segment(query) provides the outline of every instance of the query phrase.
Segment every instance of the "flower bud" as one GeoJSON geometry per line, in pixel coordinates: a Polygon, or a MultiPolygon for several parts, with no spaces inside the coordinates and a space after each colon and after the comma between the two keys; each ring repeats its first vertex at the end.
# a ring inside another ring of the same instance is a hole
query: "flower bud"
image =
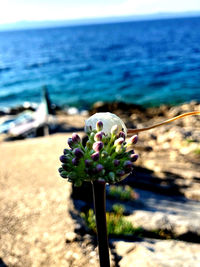
{"type": "Polygon", "coordinates": [[[132,167],[132,162],[128,160],[126,161],[125,161],[123,165],[126,172],[127,170],[128,172],[132,170],[133,166],[132,167]]]}
{"type": "Polygon", "coordinates": [[[68,171],[68,167],[67,164],[62,164],[62,168],[66,171],[68,171]]]}
{"type": "Polygon", "coordinates": [[[72,159],[72,163],[74,166],[78,166],[79,162],[79,159],[75,157],[75,158],[72,159]]]}
{"type": "Polygon", "coordinates": [[[60,174],[63,170],[63,169],[61,166],[58,170],[60,174]]]}
{"type": "Polygon", "coordinates": [[[68,150],[66,149],[65,150],[64,148],[63,153],[65,156],[68,152],[68,150]]]}
{"type": "Polygon", "coordinates": [[[67,159],[66,155],[61,155],[60,157],[60,161],[63,163],[67,163],[67,159]]]}
{"type": "Polygon", "coordinates": [[[116,139],[114,143],[114,146],[122,145],[124,141],[125,140],[121,137],[117,139],[116,139]]]}
{"type": "Polygon", "coordinates": [[[93,132],[91,132],[89,137],[89,141],[93,141],[94,139],[95,133],[93,132]]]}
{"type": "Polygon", "coordinates": [[[96,170],[97,172],[101,172],[104,168],[102,164],[97,164],[96,166],[96,170]]]}
{"type": "Polygon", "coordinates": [[[124,141],[126,137],[124,132],[122,131],[120,131],[118,136],[120,139],[120,137],[124,139],[124,141]]]}
{"type": "Polygon", "coordinates": [[[129,140],[129,143],[134,144],[136,144],[138,140],[138,136],[136,135],[132,136],[129,140]]]}
{"type": "Polygon", "coordinates": [[[132,167],[132,162],[128,160],[126,160],[123,165],[124,165],[125,168],[129,168],[132,167]]]}
{"type": "Polygon", "coordinates": [[[73,138],[68,138],[68,144],[70,148],[73,148],[74,144],[73,140],[71,139],[73,138]]]}
{"type": "Polygon", "coordinates": [[[123,151],[123,150],[122,146],[118,145],[115,149],[115,151],[117,154],[121,154],[123,151]]]}
{"type": "Polygon", "coordinates": [[[137,161],[138,157],[138,154],[131,154],[130,157],[131,162],[133,162],[137,161]]]}
{"type": "Polygon", "coordinates": [[[75,178],[76,180],[76,174],[74,172],[70,172],[68,175],[68,180],[69,178],[72,182],[75,178]]]}
{"type": "Polygon", "coordinates": [[[60,174],[61,177],[63,178],[67,178],[67,172],[66,171],[62,171],[60,174]]]}
{"type": "Polygon", "coordinates": [[[103,147],[103,142],[99,141],[94,143],[92,148],[94,149],[92,150],[96,150],[94,151],[99,152],[103,147]]]}
{"type": "Polygon", "coordinates": [[[115,180],[115,173],[113,172],[109,172],[108,176],[111,181],[114,182],[115,180]]]}
{"type": "Polygon", "coordinates": [[[96,152],[92,154],[91,157],[93,161],[98,161],[100,156],[99,152],[96,152]]]}
{"type": "Polygon", "coordinates": [[[86,143],[86,147],[89,149],[93,148],[92,147],[93,142],[92,144],[92,142],[88,140],[86,143]]]}
{"type": "Polygon", "coordinates": [[[103,128],[103,122],[101,121],[97,121],[96,125],[96,129],[97,131],[101,131],[103,128]]]}
{"type": "Polygon", "coordinates": [[[108,156],[108,152],[103,150],[101,153],[101,157],[104,158],[108,156]]]}
{"type": "Polygon", "coordinates": [[[111,130],[111,134],[116,135],[118,131],[118,125],[113,125],[115,126],[112,126],[111,130]]]}
{"type": "Polygon", "coordinates": [[[87,167],[91,166],[92,162],[92,160],[86,159],[85,162],[85,166],[87,167]]]}
{"type": "Polygon", "coordinates": [[[84,153],[83,152],[80,148],[76,148],[74,151],[74,155],[79,159],[79,158],[83,157],[84,153]]]}
{"type": "Polygon", "coordinates": [[[82,185],[82,181],[80,180],[76,180],[74,183],[75,188],[76,187],[80,187],[82,185]]]}
{"type": "Polygon", "coordinates": [[[80,143],[81,140],[78,134],[74,133],[72,135],[72,141],[75,143],[80,143]]]}
{"type": "Polygon", "coordinates": [[[113,161],[113,163],[115,167],[119,166],[120,162],[120,160],[116,159],[113,161]]]}
{"type": "Polygon", "coordinates": [[[103,136],[102,132],[99,132],[95,134],[94,139],[96,141],[101,141],[103,136]]]}
{"type": "Polygon", "coordinates": [[[125,171],[123,170],[118,170],[117,173],[118,176],[123,177],[125,175],[125,171]]]}

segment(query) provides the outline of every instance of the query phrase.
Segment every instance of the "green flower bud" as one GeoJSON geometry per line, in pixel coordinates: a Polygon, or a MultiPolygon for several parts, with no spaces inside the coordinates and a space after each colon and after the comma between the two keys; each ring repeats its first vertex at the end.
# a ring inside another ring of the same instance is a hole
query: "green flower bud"
{"type": "Polygon", "coordinates": [[[86,147],[89,149],[91,149],[93,144],[89,139],[86,143],[86,147]]]}
{"type": "Polygon", "coordinates": [[[75,187],[80,187],[82,185],[82,181],[80,180],[76,180],[74,184],[75,187]]]}
{"type": "Polygon", "coordinates": [[[114,125],[113,127],[112,125],[111,131],[112,136],[113,135],[117,135],[118,131],[118,125],[114,125]]]}
{"type": "Polygon", "coordinates": [[[60,174],[61,177],[63,178],[67,178],[68,173],[66,171],[62,171],[60,174]]]}
{"type": "Polygon", "coordinates": [[[58,170],[60,174],[63,170],[63,169],[61,166],[58,170]]]}
{"type": "Polygon", "coordinates": [[[95,141],[94,140],[95,133],[93,132],[92,131],[89,137],[89,140],[91,141],[95,141]]]}
{"type": "Polygon", "coordinates": [[[115,173],[113,172],[109,172],[108,176],[111,181],[114,182],[115,180],[115,173]]]}
{"type": "Polygon", "coordinates": [[[123,152],[123,147],[120,145],[119,145],[115,148],[115,152],[118,154],[124,153],[123,152]]]}
{"type": "Polygon", "coordinates": [[[102,158],[106,158],[108,156],[108,152],[104,150],[101,152],[101,156],[102,158]]]}

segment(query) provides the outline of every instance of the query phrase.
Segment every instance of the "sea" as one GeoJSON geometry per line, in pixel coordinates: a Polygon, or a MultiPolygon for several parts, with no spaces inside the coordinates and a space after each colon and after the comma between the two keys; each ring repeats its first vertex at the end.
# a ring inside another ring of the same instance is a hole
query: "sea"
{"type": "Polygon", "coordinates": [[[200,17],[168,19],[126,22],[62,27],[57,28],[4,31],[0,31],[0,108],[7,108],[21,105],[25,102],[37,103],[41,101],[43,86],[47,87],[51,101],[61,107],[75,107],[81,110],[89,109],[95,101],[104,101],[108,102],[117,101],[139,104],[147,107],[165,104],[173,105],[194,100],[200,101],[200,17]]]}

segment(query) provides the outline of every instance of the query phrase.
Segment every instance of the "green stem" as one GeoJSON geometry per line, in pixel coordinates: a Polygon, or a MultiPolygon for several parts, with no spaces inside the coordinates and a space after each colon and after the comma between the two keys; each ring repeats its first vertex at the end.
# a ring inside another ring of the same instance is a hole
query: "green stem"
{"type": "Polygon", "coordinates": [[[95,208],[96,223],[97,231],[98,243],[99,253],[100,267],[110,267],[109,253],[108,240],[107,232],[106,215],[106,200],[105,185],[105,181],[94,181],[93,183],[92,181],[93,192],[94,210],[95,208]]]}

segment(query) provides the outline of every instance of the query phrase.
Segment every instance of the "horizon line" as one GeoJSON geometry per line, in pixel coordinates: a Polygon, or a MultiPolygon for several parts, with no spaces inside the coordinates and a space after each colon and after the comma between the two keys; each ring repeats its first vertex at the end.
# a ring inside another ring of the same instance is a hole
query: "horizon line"
{"type": "Polygon", "coordinates": [[[0,24],[0,31],[13,30],[17,30],[40,29],[47,27],[53,28],[54,27],[76,26],[87,25],[97,24],[110,23],[138,21],[146,20],[167,19],[179,18],[196,17],[200,16],[200,10],[196,11],[192,11],[172,12],[161,12],[145,14],[120,15],[100,17],[88,17],[82,18],[66,19],[44,20],[22,20],[14,22],[0,24]]]}

